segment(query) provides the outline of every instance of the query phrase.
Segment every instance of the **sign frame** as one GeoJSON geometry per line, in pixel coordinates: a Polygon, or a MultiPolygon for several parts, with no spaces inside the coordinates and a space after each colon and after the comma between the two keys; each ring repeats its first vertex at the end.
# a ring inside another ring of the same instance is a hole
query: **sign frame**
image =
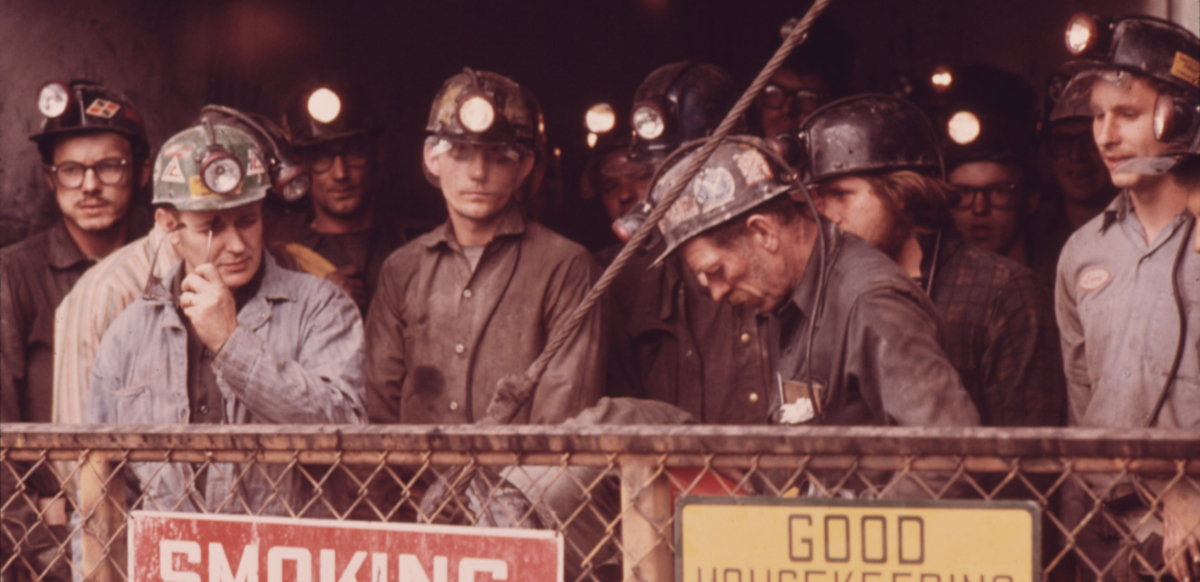
{"type": "Polygon", "coordinates": [[[126,532],[127,549],[126,566],[127,577],[131,580],[135,579],[134,570],[137,557],[137,545],[133,539],[137,520],[161,518],[231,523],[263,524],[281,526],[291,526],[298,525],[323,528],[337,531],[354,530],[383,531],[488,538],[528,539],[554,542],[556,550],[556,582],[565,582],[565,537],[555,530],[526,529],[390,522],[283,517],[279,516],[253,516],[230,514],[194,513],[141,510],[130,511],[126,532]]]}
{"type": "Polygon", "coordinates": [[[1043,542],[1042,521],[1042,510],[1035,502],[1027,500],[940,500],[918,499],[853,499],[808,497],[728,496],[680,495],[676,501],[673,526],[675,550],[674,561],[674,582],[685,582],[683,569],[684,551],[683,537],[684,533],[683,510],[687,505],[773,507],[868,508],[873,507],[894,509],[898,508],[929,509],[997,509],[1020,510],[1029,512],[1032,521],[1033,537],[1033,546],[1031,582],[1042,582],[1042,546],[1043,542]]]}

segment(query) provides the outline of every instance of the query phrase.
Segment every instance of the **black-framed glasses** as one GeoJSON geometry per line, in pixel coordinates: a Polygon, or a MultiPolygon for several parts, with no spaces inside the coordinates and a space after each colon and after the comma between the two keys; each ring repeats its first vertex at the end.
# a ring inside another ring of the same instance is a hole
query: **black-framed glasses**
{"type": "Polygon", "coordinates": [[[1094,139],[1091,133],[1084,132],[1076,134],[1051,134],[1046,141],[1046,148],[1049,155],[1056,158],[1066,157],[1076,152],[1087,152],[1089,147],[1093,147],[1094,139]]]}
{"type": "Polygon", "coordinates": [[[769,83],[764,89],[759,98],[759,102],[762,107],[773,109],[783,109],[789,101],[794,104],[797,110],[804,113],[810,113],[819,107],[828,97],[825,93],[808,89],[789,90],[779,85],[769,83]]]}
{"type": "Polygon", "coordinates": [[[955,208],[962,209],[969,209],[973,208],[977,196],[982,193],[988,206],[993,209],[1006,210],[1015,208],[1018,202],[1019,185],[1012,182],[1001,182],[980,186],[970,186],[954,185],[961,196],[955,208]]]}
{"type": "Polygon", "coordinates": [[[123,158],[107,158],[91,165],[86,165],[75,162],[67,162],[48,167],[60,186],[66,188],[78,188],[83,184],[87,171],[92,170],[101,184],[108,185],[116,185],[121,183],[125,176],[130,161],[123,158]]]}
{"type": "Polygon", "coordinates": [[[366,167],[373,155],[373,148],[370,143],[352,142],[338,147],[321,147],[305,154],[303,158],[314,173],[323,173],[328,171],[332,168],[335,158],[340,156],[347,167],[358,169],[366,167]]]}

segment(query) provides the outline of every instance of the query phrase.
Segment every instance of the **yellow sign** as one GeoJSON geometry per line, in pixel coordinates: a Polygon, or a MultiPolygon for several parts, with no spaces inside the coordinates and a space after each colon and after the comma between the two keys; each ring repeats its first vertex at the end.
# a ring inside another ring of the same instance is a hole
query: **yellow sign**
{"type": "Polygon", "coordinates": [[[676,582],[1038,582],[1040,578],[1040,514],[1033,502],[934,501],[898,501],[705,497],[684,497],[676,519],[677,550],[676,582]]]}
{"type": "Polygon", "coordinates": [[[1174,60],[1171,70],[1171,74],[1194,86],[1200,87],[1200,61],[1182,52],[1177,51],[1174,60]]]}

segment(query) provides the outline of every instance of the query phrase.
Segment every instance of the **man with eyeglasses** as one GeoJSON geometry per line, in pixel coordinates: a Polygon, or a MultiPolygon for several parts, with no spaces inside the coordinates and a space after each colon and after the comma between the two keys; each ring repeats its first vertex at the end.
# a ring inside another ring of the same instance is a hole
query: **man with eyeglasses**
{"type": "Polygon", "coordinates": [[[773,142],[781,135],[793,135],[808,116],[819,107],[847,93],[846,86],[854,59],[854,48],[846,33],[827,20],[819,20],[810,32],[809,39],[795,50],[781,68],[777,70],[757,100],[753,109],[747,116],[749,131],[773,142]]]}
{"type": "MultiPolygon", "coordinates": [[[[76,81],[66,84],[55,82],[42,87],[37,105],[44,117],[41,132],[31,137],[43,159],[43,172],[61,215],[52,228],[0,250],[0,420],[4,422],[53,422],[53,399],[55,308],[88,268],[131,238],[142,235],[149,226],[148,213],[134,211],[135,192],[149,180],[148,146],[141,118],[123,94],[90,82],[76,81]]],[[[55,550],[64,538],[68,513],[58,478],[45,467],[31,473],[23,492],[24,499],[9,503],[9,496],[18,492],[9,470],[0,478],[6,519],[25,523],[28,534],[13,547],[8,535],[3,541],[3,555],[24,555],[18,562],[32,564],[46,580],[70,580],[67,558],[55,550]]]]}
{"type": "Polygon", "coordinates": [[[283,120],[283,126],[299,156],[306,163],[312,178],[310,211],[288,215],[270,225],[267,238],[276,255],[294,261],[293,267],[329,279],[349,294],[365,317],[384,259],[406,242],[411,229],[388,220],[377,208],[375,185],[376,171],[381,158],[377,140],[382,131],[373,118],[366,95],[358,88],[341,81],[308,84],[290,99],[283,120]]]}
{"type": "Polygon", "coordinates": [[[963,241],[956,230],[948,207],[957,194],[940,177],[943,171],[938,135],[928,118],[912,104],[898,98],[881,95],[863,95],[836,101],[815,112],[801,128],[801,142],[809,144],[806,154],[806,182],[815,190],[819,210],[842,230],[860,236],[893,259],[924,289],[941,315],[943,347],[980,412],[984,426],[1041,426],[1062,424],[1065,397],[1050,299],[1031,269],[963,241]]]}

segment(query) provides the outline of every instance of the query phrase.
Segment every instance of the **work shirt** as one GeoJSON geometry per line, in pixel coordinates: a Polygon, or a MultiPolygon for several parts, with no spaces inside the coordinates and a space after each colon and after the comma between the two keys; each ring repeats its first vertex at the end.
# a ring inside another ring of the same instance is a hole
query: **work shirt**
{"type": "Polygon", "coordinates": [[[1132,428],[1151,426],[1194,428],[1200,424],[1200,255],[1191,250],[1191,240],[1184,236],[1191,217],[1183,211],[1148,245],[1127,191],[1120,193],[1104,212],[1076,231],[1065,247],[1059,263],[1056,287],[1056,308],[1068,387],[1070,424],[1087,427],[1132,428]],[[1188,317],[1181,362],[1157,419],[1152,417],[1178,348],[1180,319],[1172,284],[1172,270],[1177,257],[1183,258],[1179,280],[1188,317]]]}
{"type": "MultiPolygon", "coordinates": [[[[220,421],[225,424],[361,424],[366,418],[362,371],[363,339],[361,319],[354,304],[330,282],[280,268],[267,252],[263,254],[261,286],[237,314],[238,326],[211,361],[223,404],[220,421]]],[[[118,424],[187,424],[190,420],[188,335],[173,296],[161,284],[155,299],[139,298],[118,316],[103,339],[92,367],[87,422],[118,424]]],[[[308,486],[298,472],[277,464],[250,468],[218,462],[209,469],[203,491],[192,490],[193,467],[186,463],[132,463],[140,485],[147,497],[146,509],[197,511],[201,502],[207,512],[289,515],[307,502],[308,486]]]]}
{"type": "MultiPolygon", "coordinates": [[[[313,251],[325,259],[336,268],[355,267],[358,273],[355,277],[363,283],[365,300],[358,304],[361,313],[365,317],[375,290],[383,263],[390,254],[407,242],[409,235],[418,231],[412,227],[388,223],[378,215],[367,230],[359,233],[331,235],[321,233],[311,228],[312,214],[293,214],[281,218],[272,224],[266,237],[269,245],[274,248],[277,256],[286,256],[280,252],[290,243],[298,244],[313,251]]],[[[303,271],[300,264],[284,266],[303,271]]]]}
{"type": "Polygon", "coordinates": [[[922,237],[925,260],[922,266],[923,275],[928,278],[933,262],[934,246],[939,246],[930,296],[942,319],[943,348],[977,407],[983,424],[989,426],[1062,426],[1065,422],[1065,380],[1063,376],[1058,334],[1050,295],[1034,273],[1027,267],[976,246],[965,243],[956,231],[945,231],[939,245],[933,242],[934,236],[922,237]]]}
{"type": "MultiPolygon", "coordinates": [[[[939,344],[938,315],[932,303],[897,264],[862,239],[826,223],[827,250],[825,292],[817,312],[811,362],[814,394],[824,403],[824,425],[978,426],[979,414],[939,344]]],[[[788,302],[766,317],[779,336],[778,368],[781,382],[770,400],[789,404],[808,393],[807,330],[817,293],[819,264],[818,244],[788,302]]]]}
{"type": "Polygon", "coordinates": [[[112,322],[126,306],[142,295],[153,267],[155,276],[162,281],[180,260],[171,244],[164,244],[165,233],[156,226],[149,234],[113,252],[83,274],[59,305],[55,315],[54,344],[54,399],[53,422],[71,424],[84,423],[90,368],[102,338],[112,322]]]}
{"type": "Polygon", "coordinates": [[[53,228],[0,250],[0,332],[4,340],[0,343],[0,415],[5,422],[50,422],[52,418],[53,395],[54,323],[55,309],[74,284],[94,262],[81,252],[69,234],[63,221],[59,219],[53,228]]]}
{"type": "MultiPolygon", "coordinates": [[[[598,266],[583,247],[522,216],[515,203],[505,210],[493,239],[486,245],[477,267],[473,271],[448,222],[404,246],[386,260],[367,320],[367,369],[369,408],[371,422],[448,424],[473,422],[483,418],[500,378],[521,373],[539,356],[553,329],[562,324],[598,277],[598,266]]],[[[597,400],[604,385],[602,305],[590,311],[577,333],[552,360],[531,398],[514,419],[514,423],[557,423],[570,418],[597,400]]]]}
{"type": "Polygon", "coordinates": [[[613,308],[611,321],[612,355],[609,359],[609,395],[653,399],[676,405],[704,424],[765,424],[769,422],[768,395],[776,379],[770,363],[769,335],[750,309],[715,301],[675,253],[658,265],[649,267],[664,246],[660,243],[635,255],[608,292],[613,308]]]}

